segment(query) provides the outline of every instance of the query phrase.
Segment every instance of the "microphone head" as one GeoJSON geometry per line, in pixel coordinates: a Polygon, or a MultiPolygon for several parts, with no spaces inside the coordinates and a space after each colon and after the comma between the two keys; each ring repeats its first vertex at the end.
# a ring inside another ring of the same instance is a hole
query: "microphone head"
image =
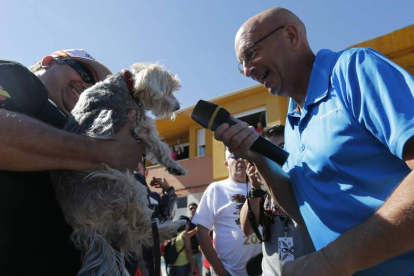
{"type": "Polygon", "coordinates": [[[192,113],[191,118],[199,124],[205,128],[208,128],[209,122],[212,115],[218,106],[214,104],[203,100],[199,100],[196,105],[192,113]]]}
{"type": "Polygon", "coordinates": [[[215,104],[204,100],[199,100],[194,109],[191,116],[192,119],[205,128],[210,129],[214,131],[220,124],[227,122],[230,115],[226,110],[215,104]]]}

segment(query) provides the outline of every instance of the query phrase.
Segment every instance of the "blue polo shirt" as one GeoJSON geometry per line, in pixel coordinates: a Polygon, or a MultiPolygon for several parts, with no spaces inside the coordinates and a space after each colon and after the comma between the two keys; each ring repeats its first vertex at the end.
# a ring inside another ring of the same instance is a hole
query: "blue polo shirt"
{"type": "MultiPolygon", "coordinates": [[[[290,100],[285,132],[285,146],[290,156],[284,168],[289,173],[294,193],[316,249],[318,250],[334,240],[342,233],[370,218],[383,203],[395,188],[411,171],[402,159],[404,145],[408,139],[414,135],[414,78],[401,68],[374,50],[361,48],[347,50],[336,53],[329,50],[321,50],[316,56],[302,113],[296,112],[296,103],[290,100]]],[[[414,275],[414,250],[377,266],[356,275],[414,275]]]]}

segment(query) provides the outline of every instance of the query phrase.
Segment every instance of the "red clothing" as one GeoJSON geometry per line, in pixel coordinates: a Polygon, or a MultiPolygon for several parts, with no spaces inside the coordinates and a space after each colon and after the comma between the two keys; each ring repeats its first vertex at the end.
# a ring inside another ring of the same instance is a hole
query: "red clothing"
{"type": "Polygon", "coordinates": [[[206,258],[204,258],[203,263],[203,267],[210,269],[211,265],[209,263],[206,258]]]}
{"type": "Polygon", "coordinates": [[[171,154],[171,158],[176,161],[178,158],[178,152],[177,151],[173,151],[171,154]]]}
{"type": "Polygon", "coordinates": [[[259,129],[259,127],[255,129],[257,133],[258,132],[260,135],[261,133],[264,129],[264,127],[260,127],[259,129]]]}

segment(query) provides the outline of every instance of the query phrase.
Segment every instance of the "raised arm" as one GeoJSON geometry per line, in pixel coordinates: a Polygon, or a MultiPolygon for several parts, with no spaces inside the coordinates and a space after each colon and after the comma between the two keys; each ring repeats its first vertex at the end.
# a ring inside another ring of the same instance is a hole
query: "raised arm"
{"type": "MultiPolygon", "coordinates": [[[[248,198],[243,205],[240,215],[241,228],[243,232],[246,236],[250,236],[253,232],[252,226],[248,217],[248,199],[250,204],[251,209],[256,219],[256,225],[258,225],[260,220],[260,204],[262,204],[260,196],[257,198],[248,198]]],[[[262,185],[258,178],[255,166],[246,161],[247,167],[246,171],[252,186],[257,189],[260,189],[262,185]]]]}
{"type": "Polygon", "coordinates": [[[99,140],[73,134],[60,130],[30,117],[11,111],[0,109],[0,157],[0,169],[4,170],[21,171],[31,171],[60,169],[81,170],[92,169],[103,163],[115,168],[124,170],[126,168],[134,170],[141,157],[142,147],[137,144],[130,131],[136,111],[131,111],[127,122],[113,140],[99,140]]]}
{"type": "Polygon", "coordinates": [[[168,181],[164,178],[161,178],[153,177],[149,184],[153,187],[156,188],[161,188],[162,190],[162,194],[161,201],[159,204],[159,210],[162,222],[163,221],[172,221],[174,217],[176,211],[177,203],[177,195],[176,195],[174,187],[169,185],[168,181]]]}

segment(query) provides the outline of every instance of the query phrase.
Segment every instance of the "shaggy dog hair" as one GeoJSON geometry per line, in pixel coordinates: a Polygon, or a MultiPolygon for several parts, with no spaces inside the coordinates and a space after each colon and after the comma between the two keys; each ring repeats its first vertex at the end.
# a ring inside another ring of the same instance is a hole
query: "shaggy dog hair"
{"type": "MultiPolygon", "coordinates": [[[[152,210],[148,208],[147,189],[128,172],[124,173],[102,165],[101,170],[91,171],[59,171],[51,172],[57,198],[66,220],[74,230],[71,237],[76,248],[82,251],[83,266],[77,275],[124,275],[124,257],[133,256],[139,258],[143,246],[149,247],[153,245],[151,226],[152,210]]],[[[146,110],[151,110],[155,116],[174,118],[174,111],[179,110],[179,103],[172,93],[180,88],[179,80],[160,65],[135,63],[130,69],[133,83],[133,92],[129,91],[127,84],[122,73],[112,75],[83,92],[64,129],[71,132],[99,139],[112,139],[124,124],[129,109],[138,110],[132,135],[145,147],[145,153],[147,158],[164,166],[171,173],[177,175],[185,174],[186,170],[172,159],[168,146],[160,140],[153,119],[146,115],[146,110]]],[[[174,235],[181,222],[168,222],[158,226],[161,242],[174,235]]]]}

